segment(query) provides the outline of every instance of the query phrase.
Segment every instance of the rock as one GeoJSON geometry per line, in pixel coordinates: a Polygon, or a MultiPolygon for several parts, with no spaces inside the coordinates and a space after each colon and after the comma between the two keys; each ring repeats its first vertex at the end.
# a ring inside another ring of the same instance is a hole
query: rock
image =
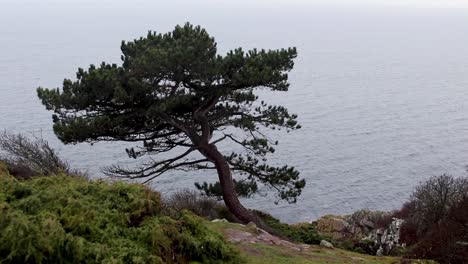
{"type": "Polygon", "coordinates": [[[405,247],[399,243],[400,235],[400,228],[403,222],[402,219],[393,218],[393,221],[389,224],[387,228],[383,228],[377,229],[371,232],[367,237],[363,238],[363,240],[367,240],[372,241],[374,245],[373,248],[376,250],[375,253],[378,256],[388,255],[393,248],[398,247],[405,247]]]}
{"type": "Polygon", "coordinates": [[[245,226],[252,229],[255,229],[256,231],[257,227],[256,224],[254,222],[250,222],[245,226]]]}
{"type": "Polygon", "coordinates": [[[369,219],[363,219],[359,224],[364,227],[371,229],[375,228],[375,224],[369,219]]]}
{"type": "Polygon", "coordinates": [[[377,223],[389,215],[388,212],[375,211],[365,210],[359,210],[351,215],[346,217],[346,222],[348,223],[350,232],[354,238],[359,239],[369,235],[377,227],[377,223]]]}
{"type": "Polygon", "coordinates": [[[224,219],[215,219],[210,222],[228,222],[228,220],[224,219]]]}
{"type": "Polygon", "coordinates": [[[298,251],[302,251],[308,247],[303,245],[298,245],[275,236],[270,234],[264,230],[258,229],[261,232],[257,233],[253,233],[250,231],[246,231],[230,228],[226,228],[225,233],[228,241],[235,243],[248,243],[255,244],[257,243],[269,245],[275,245],[294,250],[298,251]]]}
{"type": "Polygon", "coordinates": [[[384,255],[384,251],[382,247],[379,247],[379,248],[376,253],[376,256],[383,256],[384,255]]]}
{"type": "Polygon", "coordinates": [[[327,215],[322,217],[315,222],[318,232],[324,235],[328,236],[335,240],[342,241],[357,241],[361,240],[363,245],[374,254],[379,255],[388,255],[395,247],[405,247],[405,245],[399,243],[400,235],[400,227],[404,220],[392,218],[389,212],[374,211],[366,210],[360,210],[351,215],[345,216],[327,215]]]}
{"type": "Polygon", "coordinates": [[[327,215],[317,220],[317,231],[321,233],[329,236],[333,238],[334,239],[341,239],[348,236],[349,232],[348,227],[349,226],[347,222],[343,219],[338,216],[327,215]]]}
{"type": "Polygon", "coordinates": [[[333,244],[325,240],[321,240],[320,245],[321,247],[330,248],[334,248],[333,244]]]}
{"type": "Polygon", "coordinates": [[[363,237],[366,232],[364,229],[357,225],[350,225],[349,228],[349,232],[351,233],[352,237],[359,238],[363,237]]]}
{"type": "Polygon", "coordinates": [[[380,228],[381,229],[377,229],[375,232],[377,236],[382,236],[384,233],[385,232],[384,229],[380,228]]]}
{"type": "Polygon", "coordinates": [[[320,234],[328,236],[337,241],[357,241],[361,240],[362,244],[366,246],[366,251],[369,250],[377,255],[387,255],[396,247],[405,247],[405,245],[399,243],[400,233],[400,227],[403,222],[401,219],[391,218],[391,214],[387,212],[364,210],[360,210],[351,215],[345,216],[327,215],[322,217],[315,222],[317,230],[320,234]]]}
{"type": "Polygon", "coordinates": [[[378,223],[382,222],[385,217],[388,217],[389,213],[380,211],[360,210],[348,216],[343,216],[327,215],[322,217],[315,222],[317,225],[317,231],[322,234],[327,235],[337,240],[348,239],[353,239],[358,240],[368,236],[373,231],[377,228],[378,223]]]}

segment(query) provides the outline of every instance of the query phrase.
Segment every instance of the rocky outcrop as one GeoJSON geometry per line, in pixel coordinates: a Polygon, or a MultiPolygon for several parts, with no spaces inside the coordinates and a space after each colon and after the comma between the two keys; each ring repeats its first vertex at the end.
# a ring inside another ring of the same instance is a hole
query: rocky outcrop
{"type": "Polygon", "coordinates": [[[400,228],[403,222],[401,219],[393,218],[393,221],[389,224],[387,228],[380,228],[375,230],[371,232],[369,236],[362,239],[372,242],[371,246],[376,255],[380,256],[387,255],[396,247],[404,247],[405,245],[400,244],[400,228]]]}
{"type": "Polygon", "coordinates": [[[328,215],[319,219],[316,224],[317,224],[317,231],[323,234],[325,234],[333,239],[338,240],[350,237],[351,235],[349,231],[349,225],[346,221],[344,217],[340,216],[328,215]]]}
{"type": "Polygon", "coordinates": [[[353,215],[346,216],[346,220],[350,227],[350,231],[353,235],[354,238],[361,238],[367,236],[374,230],[382,225],[387,225],[383,222],[385,222],[385,218],[389,217],[390,213],[386,212],[378,211],[363,210],[359,210],[352,214],[353,215]]]}
{"type": "Polygon", "coordinates": [[[345,216],[327,215],[314,222],[316,224],[318,232],[329,237],[335,241],[353,241],[366,246],[365,250],[377,255],[388,255],[390,251],[396,247],[405,246],[399,244],[400,228],[403,220],[391,218],[391,214],[387,212],[365,210],[361,210],[349,215],[345,216]]]}
{"type": "Polygon", "coordinates": [[[347,216],[327,215],[322,217],[316,221],[317,229],[320,233],[324,234],[338,240],[346,238],[351,239],[360,239],[367,236],[379,226],[380,222],[387,217],[389,213],[377,211],[361,210],[347,216]]]}

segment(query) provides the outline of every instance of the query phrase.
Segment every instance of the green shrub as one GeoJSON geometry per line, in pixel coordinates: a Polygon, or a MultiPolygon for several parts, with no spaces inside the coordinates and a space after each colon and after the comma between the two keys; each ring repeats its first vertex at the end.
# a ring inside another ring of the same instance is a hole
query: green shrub
{"type": "Polygon", "coordinates": [[[0,160],[0,175],[4,175],[8,174],[8,170],[7,166],[4,162],[0,160]]]}
{"type": "Polygon", "coordinates": [[[346,248],[347,250],[354,251],[360,253],[372,255],[374,255],[376,251],[374,241],[366,239],[364,240],[355,240],[353,241],[347,240],[351,242],[351,247],[350,244],[347,244],[348,248],[346,248]]]}
{"type": "Polygon", "coordinates": [[[409,248],[400,246],[396,246],[392,248],[388,255],[391,256],[403,256],[407,254],[408,253],[408,249],[409,248]]]}
{"type": "Polygon", "coordinates": [[[183,189],[172,194],[165,198],[163,202],[164,206],[163,210],[163,214],[173,217],[178,217],[181,211],[186,210],[190,211],[196,215],[204,218],[209,220],[220,219],[225,219],[232,222],[240,223],[238,219],[229,211],[225,204],[218,201],[212,197],[208,197],[200,194],[199,192],[186,189],[183,189]]]}
{"type": "Polygon", "coordinates": [[[286,224],[275,218],[269,214],[259,211],[254,211],[256,215],[262,219],[272,230],[277,235],[285,237],[297,242],[309,244],[319,244],[324,237],[319,235],[314,224],[306,223],[301,223],[293,225],[286,224]]]}
{"type": "Polygon", "coordinates": [[[242,263],[237,251],[227,244],[219,234],[211,230],[203,224],[204,220],[186,211],[181,212],[180,217],[176,219],[161,215],[161,203],[159,194],[137,184],[95,182],[84,179],[65,176],[39,177],[26,181],[20,181],[6,174],[0,174],[0,263],[187,263],[197,261],[203,263],[242,263]]]}
{"type": "Polygon", "coordinates": [[[339,248],[344,249],[350,251],[354,251],[358,248],[361,253],[360,247],[355,247],[357,243],[355,241],[348,239],[343,239],[345,240],[337,241],[333,241],[333,245],[339,248]]]}
{"type": "Polygon", "coordinates": [[[215,198],[202,196],[198,193],[200,192],[192,191],[187,189],[183,189],[172,194],[165,199],[164,200],[164,213],[167,215],[176,217],[181,211],[186,210],[190,211],[195,214],[202,217],[212,220],[220,218],[220,216],[217,212],[217,208],[222,206],[215,198]]]}

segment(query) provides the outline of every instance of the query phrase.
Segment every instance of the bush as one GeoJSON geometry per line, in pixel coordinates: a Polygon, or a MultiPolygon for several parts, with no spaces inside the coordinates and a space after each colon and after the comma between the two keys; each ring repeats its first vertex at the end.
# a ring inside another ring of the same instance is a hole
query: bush
{"type": "Polygon", "coordinates": [[[434,223],[427,233],[425,234],[415,246],[408,256],[413,257],[432,259],[437,261],[440,263],[447,263],[458,264],[468,263],[468,196],[466,196],[457,204],[450,209],[448,215],[444,219],[437,223],[434,223]]]}
{"type": "Polygon", "coordinates": [[[20,181],[3,173],[0,177],[0,256],[2,263],[187,263],[191,262],[212,263],[243,263],[237,252],[218,234],[205,226],[202,219],[184,210],[176,219],[161,214],[161,200],[159,194],[140,185],[120,183],[92,182],[85,179],[64,176],[46,177],[36,177],[28,181],[20,181]]]}
{"type": "Polygon", "coordinates": [[[404,219],[404,221],[400,228],[400,243],[403,243],[407,245],[413,245],[417,243],[419,239],[418,234],[418,226],[415,215],[415,201],[405,202],[400,211],[399,211],[394,214],[395,218],[404,219]]]}
{"type": "Polygon", "coordinates": [[[186,189],[174,193],[164,200],[165,209],[165,213],[169,215],[176,215],[184,210],[188,210],[197,215],[206,218],[210,220],[221,218],[220,212],[223,210],[219,208],[222,206],[215,198],[201,196],[198,192],[186,189]]]}
{"type": "Polygon", "coordinates": [[[413,245],[417,243],[420,239],[420,235],[418,235],[418,225],[413,219],[409,218],[404,221],[400,228],[400,242],[405,244],[408,245],[413,245]]]}
{"type": "Polygon", "coordinates": [[[401,219],[408,219],[414,214],[415,210],[415,203],[414,201],[411,201],[404,203],[401,209],[396,211],[393,213],[393,217],[401,219]]]}
{"type": "Polygon", "coordinates": [[[353,242],[351,247],[346,249],[354,251],[360,253],[364,254],[375,255],[376,250],[375,249],[375,242],[371,240],[358,240],[353,242]]]}
{"type": "Polygon", "coordinates": [[[416,187],[416,189],[410,199],[414,206],[413,213],[410,217],[418,226],[418,233],[422,234],[428,230],[433,224],[438,222],[446,217],[450,209],[459,202],[464,196],[468,195],[468,178],[455,178],[452,176],[444,174],[444,175],[433,177],[416,187]]]}
{"type": "Polygon", "coordinates": [[[412,258],[423,258],[432,259],[444,263],[468,263],[468,178],[455,178],[449,175],[440,175],[442,176],[433,177],[418,186],[412,195],[410,199],[395,216],[405,220],[400,230],[400,241],[410,246],[409,251],[406,256],[412,258]]]}
{"type": "Polygon", "coordinates": [[[45,140],[37,138],[32,140],[20,134],[14,134],[3,132],[0,136],[0,150],[5,154],[0,159],[2,161],[6,164],[10,174],[18,178],[28,179],[34,176],[45,175],[56,175],[64,173],[68,175],[77,176],[86,176],[85,174],[75,170],[72,170],[67,162],[62,160],[51,146],[45,140]]]}
{"type": "Polygon", "coordinates": [[[269,214],[260,211],[254,210],[255,214],[266,224],[270,227],[272,232],[276,235],[291,239],[296,242],[310,244],[320,244],[320,241],[325,237],[319,235],[314,224],[306,223],[301,223],[293,225],[286,224],[275,218],[269,214]]]}

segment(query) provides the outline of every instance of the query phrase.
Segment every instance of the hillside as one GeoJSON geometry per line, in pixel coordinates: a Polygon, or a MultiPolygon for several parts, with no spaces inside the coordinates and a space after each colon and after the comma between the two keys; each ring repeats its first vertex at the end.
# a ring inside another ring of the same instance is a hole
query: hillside
{"type": "MultiPolygon", "coordinates": [[[[384,264],[401,263],[401,258],[395,257],[379,257],[361,254],[334,248],[326,248],[316,245],[295,244],[270,235],[263,231],[251,226],[245,226],[233,223],[221,222],[214,222],[207,224],[214,229],[224,234],[225,238],[236,246],[241,251],[241,255],[246,259],[249,264],[271,263],[280,264],[287,264],[291,263],[304,264],[321,264],[325,263],[348,264],[356,263],[369,264],[384,264]]],[[[406,263],[436,263],[428,261],[418,261],[414,260],[406,263]]]]}
{"type": "Polygon", "coordinates": [[[223,239],[221,235],[207,227],[204,220],[186,211],[181,212],[177,217],[164,216],[159,194],[139,185],[119,182],[111,183],[100,181],[91,181],[81,178],[66,176],[38,177],[25,181],[19,181],[0,169],[0,263],[180,263],[244,263],[237,251],[223,239]]]}
{"type": "Polygon", "coordinates": [[[187,263],[312,263],[400,263],[398,258],[379,258],[336,249],[330,249],[312,245],[304,245],[292,243],[271,235],[253,226],[222,222],[210,222],[184,210],[174,217],[166,215],[159,194],[140,185],[118,182],[90,181],[82,178],[65,176],[39,177],[23,182],[14,178],[0,165],[0,263],[187,263]]]}

